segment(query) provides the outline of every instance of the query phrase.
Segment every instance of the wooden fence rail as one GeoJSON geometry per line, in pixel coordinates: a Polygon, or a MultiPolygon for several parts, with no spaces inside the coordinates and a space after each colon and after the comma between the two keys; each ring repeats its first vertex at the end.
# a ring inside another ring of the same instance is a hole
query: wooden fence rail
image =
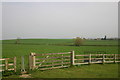
{"type": "Polygon", "coordinates": [[[0,61],[2,61],[1,63],[3,64],[0,64],[0,67],[2,67],[0,68],[0,72],[2,72],[2,71],[11,71],[12,70],[16,72],[16,57],[13,58],[2,58],[2,59],[0,59],[0,61]],[[10,60],[12,60],[12,63],[9,63],[10,60]],[[11,65],[13,68],[10,68],[11,65]],[[4,61],[4,62],[3,62],[4,61]],[[3,68],[4,67],[4,68],[3,68]]]}
{"type": "Polygon", "coordinates": [[[71,62],[72,62],[73,59],[71,59],[71,54],[72,56],[73,50],[72,52],[58,53],[53,53],[41,54],[31,53],[29,56],[29,68],[31,69],[40,68],[40,70],[44,70],[58,68],[69,67],[71,62]],[[40,58],[37,58],[38,57],[40,58]]]}
{"type": "Polygon", "coordinates": [[[72,65],[86,64],[99,63],[104,63],[102,64],[107,63],[115,63],[120,62],[120,54],[88,54],[90,55],[87,54],[85,55],[76,55],[73,57],[81,57],[79,58],[75,58],[74,60],[74,64],[72,65]],[[75,62],[75,61],[79,61],[80,62],[75,62]]]}
{"type": "Polygon", "coordinates": [[[29,56],[29,68],[32,69],[32,70],[37,68],[38,69],[42,70],[53,69],[67,67],[75,65],[87,64],[102,63],[102,64],[107,63],[116,63],[120,62],[120,54],[87,54],[75,55],[75,52],[73,51],[69,52],[61,53],[51,53],[43,54],[31,53],[29,56]]]}
{"type": "MultiPolygon", "coordinates": [[[[84,54],[76,55],[74,51],[70,51],[72,52],[55,53],[40,54],[34,53],[30,53],[29,58],[29,68],[30,70],[33,69],[31,70],[35,69],[46,70],[51,69],[62,68],[71,66],[76,65],[86,64],[90,64],[103,63],[101,64],[108,63],[116,63],[120,62],[120,54],[84,54]]],[[[5,71],[10,71],[12,70],[16,72],[16,57],[12,58],[4,58],[0,59],[0,62],[1,60],[2,64],[0,64],[0,72],[5,71]]],[[[23,64],[24,66],[24,63],[23,64]]]]}

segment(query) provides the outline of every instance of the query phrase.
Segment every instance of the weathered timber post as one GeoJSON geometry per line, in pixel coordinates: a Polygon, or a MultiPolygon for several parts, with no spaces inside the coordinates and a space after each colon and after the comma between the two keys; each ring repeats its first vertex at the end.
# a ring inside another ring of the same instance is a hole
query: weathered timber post
{"type": "Polygon", "coordinates": [[[32,66],[32,70],[36,67],[35,60],[35,53],[31,53],[31,58],[32,62],[31,60],[32,63],[31,68],[32,66]]]}
{"type": "Polygon", "coordinates": [[[25,71],[24,60],[24,56],[21,56],[21,70],[23,74],[25,71]]]}
{"type": "Polygon", "coordinates": [[[114,63],[116,63],[116,54],[114,54],[114,63]]]}
{"type": "Polygon", "coordinates": [[[32,58],[30,53],[29,58],[29,70],[33,69],[32,68],[31,65],[32,67],[32,59],[31,61],[32,58]]]}
{"type": "Polygon", "coordinates": [[[71,51],[71,57],[70,55],[71,61],[71,66],[75,65],[74,64],[74,58],[75,54],[74,56],[74,51],[71,51]]]}
{"type": "Polygon", "coordinates": [[[63,65],[63,59],[64,61],[63,57],[63,53],[62,56],[62,67],[63,65]]]}
{"type": "Polygon", "coordinates": [[[103,58],[102,62],[104,65],[105,61],[105,54],[103,54],[103,58]]]}
{"type": "Polygon", "coordinates": [[[89,54],[89,64],[91,64],[91,54],[89,54]]]}
{"type": "Polygon", "coordinates": [[[6,58],[5,61],[5,70],[8,70],[8,58],[6,58]]]}
{"type": "Polygon", "coordinates": [[[16,57],[14,57],[14,70],[16,73],[16,57]]]}

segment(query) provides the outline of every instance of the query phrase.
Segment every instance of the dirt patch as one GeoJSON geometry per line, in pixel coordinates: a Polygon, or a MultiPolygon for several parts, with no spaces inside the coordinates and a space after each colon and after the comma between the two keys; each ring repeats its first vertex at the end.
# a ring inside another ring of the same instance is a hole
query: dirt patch
{"type": "Polygon", "coordinates": [[[19,76],[22,78],[32,78],[31,75],[32,74],[23,74],[19,76]]]}

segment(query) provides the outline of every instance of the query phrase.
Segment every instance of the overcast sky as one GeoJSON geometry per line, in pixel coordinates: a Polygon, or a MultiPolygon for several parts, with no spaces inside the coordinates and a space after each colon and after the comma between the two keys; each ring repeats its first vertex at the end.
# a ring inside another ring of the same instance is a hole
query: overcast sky
{"type": "Polygon", "coordinates": [[[3,30],[2,37],[4,39],[11,39],[19,37],[24,38],[72,38],[76,37],[95,38],[104,37],[106,34],[107,36],[108,37],[118,37],[118,3],[112,2],[67,2],[22,2],[17,2],[19,3],[13,2],[3,2],[2,5],[2,32],[3,30]]]}

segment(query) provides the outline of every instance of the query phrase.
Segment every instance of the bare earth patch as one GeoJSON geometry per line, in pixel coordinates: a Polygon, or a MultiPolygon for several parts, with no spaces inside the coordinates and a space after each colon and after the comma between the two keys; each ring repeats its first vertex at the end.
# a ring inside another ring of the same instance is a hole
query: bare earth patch
{"type": "Polygon", "coordinates": [[[19,76],[22,78],[32,78],[30,75],[32,74],[23,74],[19,76]]]}

